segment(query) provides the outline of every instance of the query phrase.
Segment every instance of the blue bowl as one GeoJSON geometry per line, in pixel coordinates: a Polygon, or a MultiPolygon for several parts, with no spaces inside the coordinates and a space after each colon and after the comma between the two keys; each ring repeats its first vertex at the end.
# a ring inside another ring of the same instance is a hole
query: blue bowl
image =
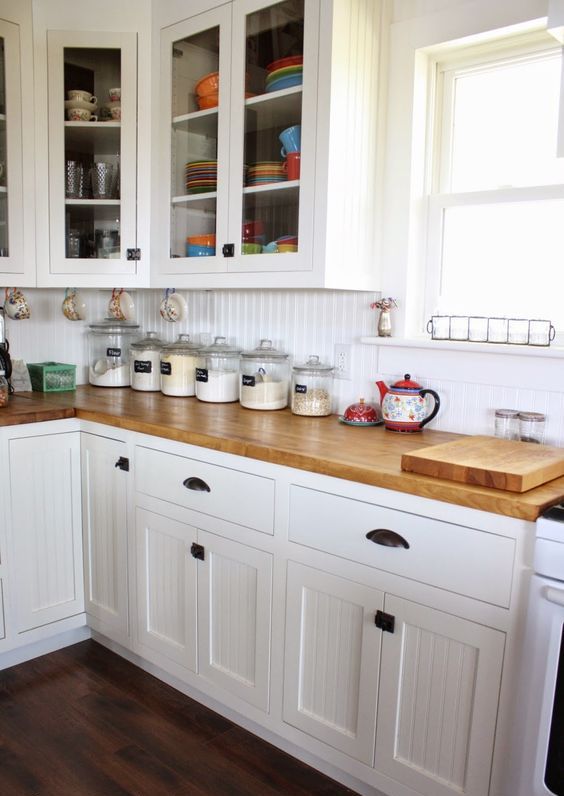
{"type": "Polygon", "coordinates": [[[210,256],[214,256],[216,252],[215,247],[211,247],[203,246],[192,244],[186,244],[186,257],[210,256]]]}
{"type": "Polygon", "coordinates": [[[303,84],[303,78],[302,74],[286,76],[273,81],[265,89],[265,93],[268,93],[303,84]]]}

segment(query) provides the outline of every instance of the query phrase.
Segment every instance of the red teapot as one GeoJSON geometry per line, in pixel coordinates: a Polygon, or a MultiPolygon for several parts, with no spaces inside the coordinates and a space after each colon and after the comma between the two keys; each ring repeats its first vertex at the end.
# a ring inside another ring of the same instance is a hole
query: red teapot
{"type": "Polygon", "coordinates": [[[440,398],[434,390],[428,389],[422,389],[420,385],[411,379],[409,374],[405,374],[404,378],[389,387],[382,381],[377,381],[376,385],[380,392],[382,407],[382,414],[385,427],[390,430],[401,432],[418,432],[437,415],[440,407],[440,398]],[[427,394],[432,396],[434,404],[430,412],[426,398],[427,394]]]}

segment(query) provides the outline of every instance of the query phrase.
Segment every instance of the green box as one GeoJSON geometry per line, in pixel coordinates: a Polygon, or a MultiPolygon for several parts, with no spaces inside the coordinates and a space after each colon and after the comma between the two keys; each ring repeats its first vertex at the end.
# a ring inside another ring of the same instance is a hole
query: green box
{"type": "Polygon", "coordinates": [[[27,365],[30,376],[33,391],[50,392],[70,391],[76,389],[76,365],[53,362],[45,362],[41,363],[31,363],[27,365]]]}

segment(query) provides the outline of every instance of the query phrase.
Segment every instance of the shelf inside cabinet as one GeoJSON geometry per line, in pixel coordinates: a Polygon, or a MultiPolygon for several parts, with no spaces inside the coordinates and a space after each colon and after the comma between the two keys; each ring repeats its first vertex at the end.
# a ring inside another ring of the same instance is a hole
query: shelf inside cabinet
{"type": "Polygon", "coordinates": [[[65,199],[65,205],[76,206],[88,207],[111,206],[120,206],[120,199],[65,199]]]}
{"type": "Polygon", "coordinates": [[[270,207],[282,205],[298,204],[299,196],[299,180],[280,183],[275,183],[244,188],[243,191],[245,202],[253,201],[256,207],[270,207]]]}
{"type": "Polygon", "coordinates": [[[214,108],[190,113],[174,117],[172,120],[173,129],[213,138],[217,138],[218,108],[214,108]]]}
{"type": "Polygon", "coordinates": [[[287,127],[293,124],[299,124],[301,120],[302,85],[261,95],[245,100],[246,116],[246,132],[256,132],[277,127],[287,127]]]}
{"type": "Polygon", "coordinates": [[[118,153],[120,149],[120,132],[121,124],[117,122],[65,122],[65,148],[91,154],[95,153],[118,153]]]}
{"type": "Polygon", "coordinates": [[[0,194],[7,194],[7,187],[5,186],[0,186],[0,194]]]}

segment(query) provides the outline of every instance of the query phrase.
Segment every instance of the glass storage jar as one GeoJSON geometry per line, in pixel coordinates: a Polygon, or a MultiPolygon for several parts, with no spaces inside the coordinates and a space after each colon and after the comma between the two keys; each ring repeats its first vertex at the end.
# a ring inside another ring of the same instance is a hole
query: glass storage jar
{"type": "Polygon", "coordinates": [[[239,398],[241,405],[249,409],[268,410],[273,410],[285,408],[288,402],[289,378],[289,355],[274,348],[271,340],[261,339],[259,346],[253,350],[241,353],[240,372],[240,386],[239,398]]]}
{"type": "Polygon", "coordinates": [[[160,391],[160,353],[164,343],[157,336],[156,332],[150,330],[143,339],[131,344],[131,358],[130,362],[131,380],[131,387],[136,390],[145,391],[160,391]]]}
{"type": "Polygon", "coordinates": [[[325,416],[332,413],[332,402],[333,366],[322,363],[317,355],[311,355],[305,363],[293,366],[291,394],[291,409],[294,414],[308,416],[325,416]]]}
{"type": "Polygon", "coordinates": [[[179,334],[177,341],[163,347],[160,353],[160,387],[163,394],[171,396],[195,396],[195,370],[201,361],[199,355],[199,347],[191,341],[189,334],[179,334]]]}
{"type": "Polygon", "coordinates": [[[545,415],[541,413],[535,412],[524,411],[519,413],[519,437],[521,441],[537,443],[542,444],[544,439],[545,423],[545,415]]]}
{"type": "Polygon", "coordinates": [[[89,341],[89,383],[96,386],[113,387],[130,386],[130,368],[129,363],[131,342],[137,337],[139,330],[139,325],[131,321],[121,321],[112,319],[90,324],[89,341]]]}
{"type": "Polygon", "coordinates": [[[202,362],[196,369],[196,379],[195,386],[196,396],[199,400],[207,402],[233,402],[239,400],[239,363],[240,349],[228,345],[225,337],[216,337],[212,345],[200,350],[202,362]]]}
{"type": "Polygon", "coordinates": [[[510,409],[495,409],[495,418],[494,433],[496,437],[500,438],[518,440],[519,438],[519,411],[510,409]]]}

